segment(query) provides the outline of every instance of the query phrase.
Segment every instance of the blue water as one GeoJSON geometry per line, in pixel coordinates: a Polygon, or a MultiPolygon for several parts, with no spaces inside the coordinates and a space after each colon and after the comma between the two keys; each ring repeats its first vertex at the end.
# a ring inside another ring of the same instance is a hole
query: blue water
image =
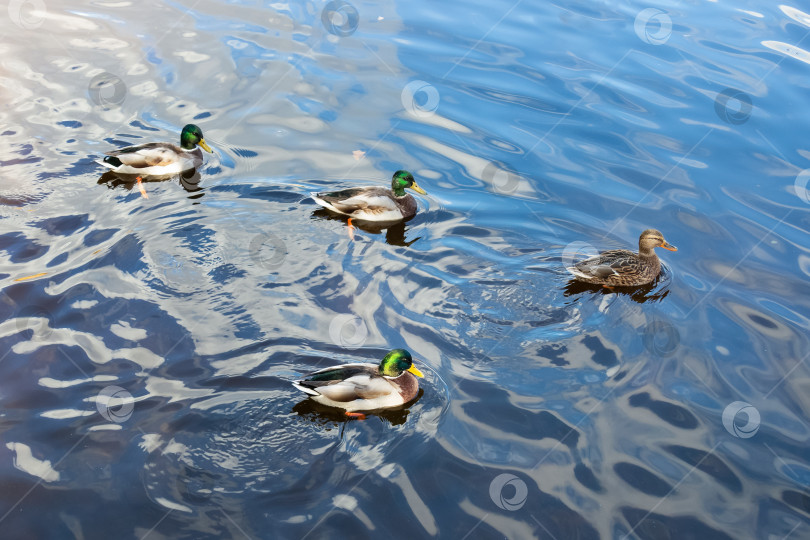
{"type": "Polygon", "coordinates": [[[3,14],[0,135],[0,524],[3,538],[308,538],[363,537],[520,538],[810,538],[810,479],[808,373],[810,151],[804,145],[810,60],[810,7],[764,3],[437,2],[273,4],[262,2],[30,2],[10,2],[3,14]],[[397,346],[410,349],[425,375],[417,401],[404,408],[352,421],[306,400],[288,382],[309,371],[344,362],[375,361],[397,346]],[[358,226],[351,239],[345,221],[317,208],[308,192],[355,185],[385,185],[397,168],[411,170],[426,192],[414,220],[385,229],[358,226]],[[176,141],[188,122],[198,123],[215,152],[195,175],[141,184],[110,177],[93,161],[112,148],[154,140],[176,141]],[[564,265],[597,250],[635,247],[641,230],[658,228],[680,251],[660,253],[665,270],[656,284],[627,292],[571,284],[564,265]]]}

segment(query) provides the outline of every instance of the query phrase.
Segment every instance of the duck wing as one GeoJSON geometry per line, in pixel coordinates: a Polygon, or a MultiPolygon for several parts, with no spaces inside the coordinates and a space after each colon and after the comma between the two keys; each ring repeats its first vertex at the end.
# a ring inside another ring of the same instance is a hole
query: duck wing
{"type": "Polygon", "coordinates": [[[324,369],[310,374],[307,378],[293,383],[295,387],[311,395],[320,395],[337,402],[348,402],[360,399],[372,399],[393,393],[394,389],[390,382],[379,374],[379,366],[374,364],[348,364],[324,369]]]}
{"type": "Polygon", "coordinates": [[[638,272],[638,258],[635,253],[627,250],[610,250],[602,253],[598,256],[587,259],[573,266],[572,270],[584,277],[591,278],[605,279],[611,276],[616,276],[634,274],[638,272]]]}
{"type": "Polygon", "coordinates": [[[366,188],[354,188],[333,192],[312,193],[314,200],[324,206],[332,208],[341,213],[350,214],[358,210],[362,210],[371,214],[396,211],[398,207],[391,191],[381,187],[370,187],[366,188]]]}
{"type": "Polygon", "coordinates": [[[175,145],[167,143],[148,143],[143,145],[128,147],[107,153],[106,155],[116,158],[120,163],[137,169],[144,168],[169,165],[176,162],[184,152],[181,148],[175,145]]]}

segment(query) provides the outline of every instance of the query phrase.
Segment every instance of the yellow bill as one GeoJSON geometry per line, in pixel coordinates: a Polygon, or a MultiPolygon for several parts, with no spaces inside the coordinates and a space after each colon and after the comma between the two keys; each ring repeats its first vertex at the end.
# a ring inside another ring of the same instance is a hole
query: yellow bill
{"type": "Polygon", "coordinates": [[[419,377],[424,377],[424,376],[420,370],[413,365],[411,365],[411,366],[407,371],[419,377]]]}
{"type": "Polygon", "coordinates": [[[213,153],[212,149],[208,146],[204,139],[200,139],[200,140],[198,143],[198,145],[208,152],[211,153],[213,153]]]}
{"type": "Polygon", "coordinates": [[[427,194],[422,188],[418,186],[416,182],[412,182],[414,183],[409,187],[412,189],[416,192],[420,194],[425,195],[427,194]]]}

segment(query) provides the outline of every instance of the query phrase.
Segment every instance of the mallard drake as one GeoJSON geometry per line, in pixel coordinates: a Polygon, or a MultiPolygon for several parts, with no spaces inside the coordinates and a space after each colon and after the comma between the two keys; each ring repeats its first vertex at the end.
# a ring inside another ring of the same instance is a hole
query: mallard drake
{"type": "Polygon", "coordinates": [[[367,187],[353,188],[332,192],[312,192],[311,196],[318,204],[330,210],[359,220],[388,222],[411,218],[415,215],[417,208],[416,200],[411,195],[406,193],[405,189],[409,188],[425,196],[425,191],[417,185],[412,174],[408,171],[400,170],[393,174],[390,190],[382,187],[367,187]]]}
{"type": "Polygon", "coordinates": [[[667,242],[660,231],[653,229],[647,229],[640,235],[638,255],[628,250],[611,250],[603,252],[599,255],[585,260],[567,269],[577,280],[589,283],[607,286],[630,287],[644,285],[651,282],[659,275],[661,266],[660,261],[653,249],[659,247],[672,251],[677,251],[676,247],[667,242]]]}
{"type": "Polygon", "coordinates": [[[109,152],[100,164],[109,168],[115,173],[123,175],[137,175],[141,177],[171,176],[189,170],[198,168],[202,163],[203,159],[201,150],[198,146],[210,153],[211,149],[205,142],[201,129],[193,124],[188,124],[183,128],[180,139],[181,143],[180,147],[170,143],[150,143],[125,148],[109,152]]]}
{"type": "Polygon", "coordinates": [[[378,365],[370,363],[352,363],[324,369],[311,373],[303,379],[293,382],[293,386],[309,395],[313,400],[321,404],[342,409],[348,413],[355,411],[368,411],[395,407],[403,405],[416,397],[418,390],[418,379],[413,376],[423,377],[422,373],[415,367],[410,353],[403,349],[394,349],[387,354],[378,365]]]}

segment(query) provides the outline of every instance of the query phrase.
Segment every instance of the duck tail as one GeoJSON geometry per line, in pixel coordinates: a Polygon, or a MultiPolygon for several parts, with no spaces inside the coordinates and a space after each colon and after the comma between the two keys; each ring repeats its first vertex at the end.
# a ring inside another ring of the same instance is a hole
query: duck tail
{"type": "Polygon", "coordinates": [[[309,395],[317,396],[320,395],[317,391],[309,387],[303,386],[304,381],[295,381],[291,384],[299,390],[309,395]]]}
{"type": "Polygon", "coordinates": [[[311,198],[319,205],[328,208],[332,208],[332,204],[322,199],[321,196],[325,195],[324,193],[316,192],[310,192],[311,198]]]}
{"type": "Polygon", "coordinates": [[[565,268],[569,273],[578,278],[589,280],[594,277],[585,273],[580,270],[575,266],[570,266],[565,268]]]}
{"type": "Polygon", "coordinates": [[[107,156],[100,160],[96,160],[97,163],[101,165],[109,168],[114,169],[123,165],[123,162],[115,156],[107,156]]]}

